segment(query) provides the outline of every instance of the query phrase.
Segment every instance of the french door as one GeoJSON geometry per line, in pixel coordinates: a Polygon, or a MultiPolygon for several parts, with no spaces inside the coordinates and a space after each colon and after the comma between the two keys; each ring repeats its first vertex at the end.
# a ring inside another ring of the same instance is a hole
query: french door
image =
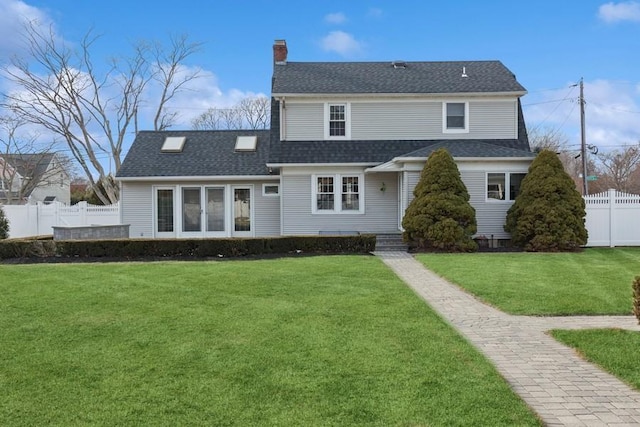
{"type": "Polygon", "coordinates": [[[254,219],[252,202],[253,194],[253,186],[217,185],[219,186],[196,186],[156,187],[154,195],[155,199],[155,237],[249,237],[253,236],[254,219]]]}

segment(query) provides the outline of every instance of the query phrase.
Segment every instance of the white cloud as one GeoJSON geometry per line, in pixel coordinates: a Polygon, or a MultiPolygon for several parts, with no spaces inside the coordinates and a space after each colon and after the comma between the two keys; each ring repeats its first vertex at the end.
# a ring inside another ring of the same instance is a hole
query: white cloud
{"type": "MultiPolygon", "coordinates": [[[[183,66],[179,74],[184,75],[198,71],[199,77],[189,82],[185,89],[176,95],[168,104],[169,110],[178,112],[177,122],[171,129],[190,129],[192,120],[210,108],[230,108],[245,97],[266,96],[265,94],[239,90],[234,88],[224,91],[220,88],[217,76],[213,72],[196,68],[183,66]]],[[[144,118],[141,124],[143,128],[151,129],[154,111],[150,107],[141,112],[144,118]]],[[[159,87],[152,87],[147,95],[147,99],[157,99],[159,87]]]]}
{"type": "Polygon", "coordinates": [[[618,3],[610,2],[600,6],[598,12],[598,17],[606,23],[613,23],[621,21],[631,21],[640,22],[640,3],[636,1],[627,1],[618,3]]]}
{"type": "MultiPolygon", "coordinates": [[[[640,139],[640,130],[637,125],[640,118],[640,83],[602,80],[596,80],[584,83],[586,137],[587,143],[595,145],[602,151],[625,145],[637,143],[640,139]]],[[[573,149],[580,146],[580,111],[578,99],[579,91],[577,87],[570,89],[568,84],[565,89],[544,92],[542,96],[535,94],[529,95],[523,99],[525,117],[528,129],[543,128],[558,129],[567,136],[573,149]]]]}
{"type": "Polygon", "coordinates": [[[343,12],[336,12],[338,13],[333,13],[327,14],[324,18],[325,22],[330,24],[334,24],[336,25],[345,23],[347,19],[343,12]]]}
{"type": "Polygon", "coordinates": [[[8,57],[22,50],[22,40],[20,36],[24,31],[25,24],[32,23],[37,26],[49,27],[53,22],[44,11],[35,7],[31,6],[20,0],[0,0],[0,57],[8,57]]]}
{"type": "Polygon", "coordinates": [[[360,54],[363,48],[363,44],[355,39],[351,34],[341,31],[332,31],[321,40],[321,46],[323,50],[330,52],[335,52],[345,57],[360,54]]]}

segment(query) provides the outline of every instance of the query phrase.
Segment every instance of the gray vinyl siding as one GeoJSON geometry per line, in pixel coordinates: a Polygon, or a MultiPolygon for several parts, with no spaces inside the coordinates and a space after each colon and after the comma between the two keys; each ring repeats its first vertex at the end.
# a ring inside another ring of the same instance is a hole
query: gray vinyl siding
{"type": "Polygon", "coordinates": [[[464,138],[495,139],[504,139],[517,138],[517,105],[515,101],[511,102],[500,102],[474,101],[469,103],[469,127],[470,131],[464,138]]]}
{"type": "MultiPolygon", "coordinates": [[[[443,101],[365,101],[350,101],[350,118],[351,140],[381,140],[390,139],[395,140],[430,139],[506,139],[517,138],[517,100],[489,100],[473,99],[469,101],[469,133],[443,133],[443,101]]],[[[324,124],[325,118],[323,102],[296,103],[289,101],[286,105],[285,118],[286,140],[324,140],[324,124]]],[[[457,102],[465,102],[464,98],[457,102]]]]}
{"type": "MultiPolygon", "coordinates": [[[[484,235],[488,238],[503,239],[511,238],[509,234],[503,230],[507,211],[512,204],[508,202],[499,202],[495,203],[486,201],[485,179],[486,173],[482,171],[468,171],[466,172],[461,172],[461,178],[466,186],[470,196],[470,203],[476,211],[477,231],[476,235],[484,235]]],[[[414,198],[413,191],[420,178],[420,172],[412,171],[405,174],[407,181],[409,195],[407,205],[408,206],[414,198]]]]}
{"type": "Polygon", "coordinates": [[[404,102],[382,103],[355,103],[351,103],[351,135],[353,140],[380,139],[395,139],[399,140],[422,139],[442,135],[442,104],[438,102],[404,102]]]}
{"type": "MultiPolygon", "coordinates": [[[[254,183],[254,207],[255,237],[259,237],[280,236],[280,196],[263,196],[262,189],[263,182],[254,183]]],[[[268,184],[276,184],[273,181],[268,184]]]]}
{"type": "MultiPolygon", "coordinates": [[[[262,184],[266,181],[251,181],[249,182],[236,182],[232,183],[226,182],[172,182],[154,183],[150,182],[140,183],[133,183],[123,182],[121,192],[121,220],[123,224],[130,224],[130,238],[152,238],[154,234],[153,225],[154,221],[153,192],[154,187],[174,188],[175,192],[180,191],[177,186],[203,186],[230,185],[253,186],[254,232],[256,237],[273,236],[280,236],[280,196],[262,196],[262,184]]],[[[181,206],[175,206],[177,219],[177,210],[181,206]]],[[[270,185],[278,182],[269,181],[270,185]]],[[[227,198],[231,197],[227,193],[227,198]]]]}
{"type": "Polygon", "coordinates": [[[461,172],[462,179],[466,186],[470,196],[470,203],[476,209],[477,235],[484,235],[488,238],[501,239],[510,239],[510,234],[504,231],[504,227],[507,211],[513,203],[507,202],[487,202],[486,197],[485,179],[487,173],[479,171],[469,172],[461,172]]]}
{"type": "Polygon", "coordinates": [[[312,214],[312,175],[282,175],[281,194],[283,198],[282,211],[283,235],[316,235],[322,232],[390,233],[398,231],[398,198],[397,177],[396,173],[364,174],[365,185],[364,194],[365,214],[312,214]],[[385,191],[380,191],[384,184],[385,191]]]}
{"type": "Polygon", "coordinates": [[[151,185],[147,183],[135,183],[123,182],[121,187],[120,198],[121,223],[130,225],[130,231],[129,236],[132,238],[149,238],[153,237],[153,213],[151,185]]]}
{"type": "Polygon", "coordinates": [[[286,139],[291,140],[320,140],[324,139],[324,103],[296,103],[286,102],[286,110],[284,114],[286,122],[286,139]]]}

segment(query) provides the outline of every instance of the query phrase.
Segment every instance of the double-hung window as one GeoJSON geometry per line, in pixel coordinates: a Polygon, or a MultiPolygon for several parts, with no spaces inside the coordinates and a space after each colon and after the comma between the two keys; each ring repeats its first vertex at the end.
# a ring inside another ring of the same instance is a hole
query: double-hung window
{"type": "Polygon", "coordinates": [[[350,111],[348,103],[325,103],[325,139],[350,139],[350,111]]]}
{"type": "Polygon", "coordinates": [[[317,177],[316,204],[316,211],[334,211],[335,207],[334,177],[330,176],[325,176],[323,177],[317,177]]]}
{"type": "Polygon", "coordinates": [[[464,133],[468,132],[468,103],[464,102],[443,102],[443,133],[464,133]]]}
{"type": "Polygon", "coordinates": [[[334,174],[336,175],[318,175],[313,177],[314,181],[313,202],[313,213],[363,213],[363,175],[334,174]]]}
{"type": "Polygon", "coordinates": [[[487,173],[487,200],[514,201],[519,193],[522,181],[526,174],[524,173],[499,173],[487,173]]]}

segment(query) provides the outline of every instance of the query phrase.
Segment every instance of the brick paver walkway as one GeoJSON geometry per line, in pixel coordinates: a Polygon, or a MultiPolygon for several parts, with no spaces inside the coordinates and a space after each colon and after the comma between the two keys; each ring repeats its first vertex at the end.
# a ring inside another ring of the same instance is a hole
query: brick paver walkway
{"type": "Polygon", "coordinates": [[[630,316],[533,317],[509,315],[487,305],[428,270],[410,255],[402,252],[375,252],[383,261],[422,298],[491,360],[508,383],[541,418],[548,426],[640,426],[640,393],[632,389],[613,376],[578,357],[573,350],[559,343],[544,332],[550,329],[619,328],[640,331],[636,317],[630,316]]]}

